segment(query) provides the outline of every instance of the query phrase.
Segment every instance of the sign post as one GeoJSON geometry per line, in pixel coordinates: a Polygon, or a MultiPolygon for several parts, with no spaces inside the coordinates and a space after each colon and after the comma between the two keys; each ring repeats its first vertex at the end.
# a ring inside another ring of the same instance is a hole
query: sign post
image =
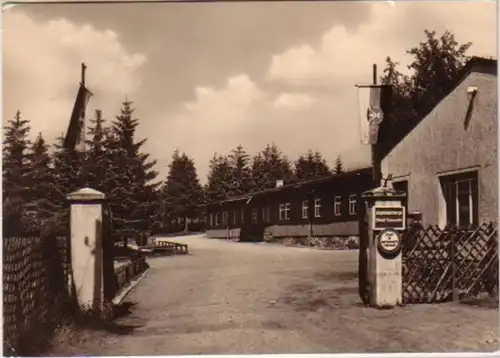
{"type": "Polygon", "coordinates": [[[403,232],[406,228],[406,214],[404,205],[405,195],[385,186],[363,193],[363,200],[366,206],[366,212],[368,223],[368,243],[367,247],[368,267],[369,302],[372,307],[387,308],[394,307],[402,303],[402,263],[401,259],[402,239],[403,232]]]}

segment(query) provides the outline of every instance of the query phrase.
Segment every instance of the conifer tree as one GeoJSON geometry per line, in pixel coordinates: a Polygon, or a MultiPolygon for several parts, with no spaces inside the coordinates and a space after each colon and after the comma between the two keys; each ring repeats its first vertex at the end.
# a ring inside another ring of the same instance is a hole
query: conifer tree
{"type": "Polygon", "coordinates": [[[48,151],[49,147],[44,140],[42,133],[39,133],[32,145],[28,157],[28,171],[27,176],[29,187],[29,197],[28,212],[32,213],[33,225],[33,229],[37,228],[42,229],[45,224],[57,213],[58,208],[53,198],[56,194],[54,191],[55,185],[54,170],[51,165],[52,159],[48,151]]]}
{"type": "Polygon", "coordinates": [[[85,168],[87,183],[88,186],[105,194],[111,188],[107,185],[107,180],[110,175],[110,164],[107,159],[106,146],[107,135],[109,130],[106,126],[105,120],[103,119],[101,110],[95,110],[95,118],[90,119],[90,125],[88,129],[88,134],[86,159],[85,168]]]}
{"type": "Polygon", "coordinates": [[[228,199],[233,193],[233,168],[227,156],[218,155],[216,152],[210,162],[209,169],[208,180],[205,186],[205,197],[208,203],[216,202],[228,199]]]}
{"type": "Polygon", "coordinates": [[[70,193],[79,189],[84,185],[81,174],[81,169],[83,162],[82,153],[65,148],[64,143],[64,136],[62,135],[56,139],[54,146],[53,160],[53,187],[51,193],[51,200],[55,213],[54,222],[55,220],[55,230],[62,235],[67,235],[69,232],[69,208],[66,197],[70,193]]]}
{"type": "Polygon", "coordinates": [[[288,158],[284,156],[274,143],[271,145],[267,145],[264,150],[255,156],[252,163],[252,182],[256,190],[261,190],[276,187],[276,180],[283,180],[285,184],[293,182],[294,180],[293,172],[288,158]]]}
{"type": "Polygon", "coordinates": [[[110,159],[114,162],[115,167],[120,166],[114,174],[117,181],[121,182],[119,187],[115,187],[112,191],[114,200],[113,215],[120,224],[122,230],[138,234],[152,231],[159,223],[160,203],[158,199],[158,190],[160,183],[154,181],[158,174],[153,168],[157,161],[149,160],[149,155],[141,151],[146,139],[135,141],[135,130],[139,124],[139,120],[133,117],[134,110],[131,101],[125,100],[122,104],[121,114],[112,122],[112,135],[107,138],[114,154],[110,159]]]}
{"type": "Polygon", "coordinates": [[[164,204],[166,222],[170,223],[174,220],[184,224],[184,231],[189,231],[189,222],[201,217],[204,212],[204,199],[203,190],[199,182],[194,162],[187,155],[176,150],[173,154],[171,163],[169,166],[169,172],[162,188],[162,197],[164,204]]]}
{"type": "Polygon", "coordinates": [[[231,187],[230,196],[238,196],[246,194],[252,191],[251,178],[250,157],[244,149],[242,145],[238,145],[231,153],[228,158],[231,169],[231,187]]]}
{"type": "Polygon", "coordinates": [[[337,174],[339,174],[343,172],[344,170],[344,168],[342,160],[340,156],[341,155],[337,156],[335,163],[334,173],[337,174]]]}
{"type": "Polygon", "coordinates": [[[305,181],[318,178],[324,177],[330,175],[331,173],[326,161],[323,157],[318,151],[314,152],[310,149],[305,156],[303,155],[299,156],[298,160],[294,164],[294,174],[297,181],[305,181]]]}
{"type": "Polygon", "coordinates": [[[28,136],[30,129],[29,121],[22,119],[20,111],[17,111],[13,119],[8,120],[4,130],[3,153],[3,213],[4,233],[7,235],[15,235],[22,234],[24,230],[23,225],[23,216],[26,204],[29,198],[29,189],[27,181],[28,167],[28,151],[30,143],[28,136]]]}

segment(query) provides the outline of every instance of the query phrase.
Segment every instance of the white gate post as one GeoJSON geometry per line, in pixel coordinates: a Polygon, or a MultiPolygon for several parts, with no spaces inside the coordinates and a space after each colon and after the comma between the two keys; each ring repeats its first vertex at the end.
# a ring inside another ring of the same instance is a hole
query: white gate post
{"type": "Polygon", "coordinates": [[[70,229],[71,251],[71,261],[76,299],[81,308],[99,308],[103,301],[103,247],[102,243],[103,225],[103,203],[105,199],[105,194],[90,188],[83,188],[67,195],[67,198],[70,202],[70,229]]]}
{"type": "Polygon", "coordinates": [[[381,308],[388,308],[402,304],[402,234],[406,227],[406,217],[405,208],[403,204],[406,194],[397,192],[387,187],[380,187],[363,193],[363,198],[366,202],[369,227],[368,256],[368,281],[370,288],[370,306],[381,308]]]}

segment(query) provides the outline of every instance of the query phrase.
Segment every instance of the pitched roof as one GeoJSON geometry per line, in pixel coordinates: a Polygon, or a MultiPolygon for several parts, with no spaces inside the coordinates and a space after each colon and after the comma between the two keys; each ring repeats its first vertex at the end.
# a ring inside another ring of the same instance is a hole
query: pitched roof
{"type": "Polygon", "coordinates": [[[298,188],[337,180],[343,178],[355,176],[362,174],[371,174],[372,166],[368,167],[365,167],[327,176],[304,181],[302,182],[286,184],[281,187],[273,188],[269,188],[249,193],[241,196],[233,197],[227,199],[222,201],[209,203],[209,205],[214,205],[232,202],[236,202],[246,200],[259,195],[263,195],[273,193],[281,192],[281,191],[293,188],[298,188]]]}
{"type": "MultiPolygon", "coordinates": [[[[392,152],[393,149],[400,143],[417,127],[419,123],[431,113],[442,101],[445,98],[451,93],[473,72],[483,73],[497,76],[497,59],[473,56],[467,62],[461,70],[457,74],[453,80],[449,84],[449,89],[443,93],[441,97],[437,100],[435,105],[427,111],[427,113],[417,120],[405,134],[398,140],[393,143],[381,153],[382,159],[392,152]]],[[[390,127],[386,127],[386,130],[390,130],[390,127]]]]}

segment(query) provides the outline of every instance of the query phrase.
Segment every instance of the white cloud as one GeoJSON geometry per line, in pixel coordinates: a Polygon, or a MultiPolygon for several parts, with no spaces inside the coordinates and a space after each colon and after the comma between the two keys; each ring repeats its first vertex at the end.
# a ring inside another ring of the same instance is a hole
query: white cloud
{"type": "Polygon", "coordinates": [[[424,29],[436,30],[439,34],[448,29],[455,34],[459,42],[471,41],[475,43],[472,52],[482,55],[496,52],[496,19],[493,4],[458,2],[450,3],[438,2],[434,3],[404,2],[391,6],[386,3],[371,3],[372,10],[371,18],[354,31],[348,31],[344,26],[334,26],[320,37],[317,43],[299,44],[271,57],[267,78],[280,88],[277,97],[260,87],[247,76],[242,75],[229,79],[227,85],[222,88],[203,87],[196,90],[196,99],[186,105],[174,115],[164,129],[165,133],[175,133],[175,138],[169,143],[167,152],[179,147],[194,157],[203,180],[206,176],[208,162],[213,152],[226,153],[240,143],[252,154],[274,141],[282,151],[294,159],[309,148],[321,151],[332,165],[337,155],[341,154],[347,167],[357,167],[370,164],[369,148],[360,144],[357,99],[355,84],[371,81],[372,63],[382,64],[388,55],[404,63],[406,59],[404,51],[424,40],[424,29]],[[297,90],[297,85],[309,88],[308,94],[297,90]]]}
{"type": "MultiPolygon", "coordinates": [[[[349,167],[369,164],[369,150],[360,145],[355,83],[370,82],[373,62],[382,65],[387,54],[404,63],[405,50],[423,40],[423,29],[435,29],[439,34],[448,29],[455,34],[459,42],[474,41],[471,53],[484,56],[496,55],[496,19],[495,4],[472,2],[405,2],[390,6],[385,2],[372,2],[370,19],[353,31],[334,25],[314,42],[291,44],[289,48],[270,57],[267,77],[272,83],[261,84],[244,73],[229,77],[223,86],[200,85],[193,89],[194,99],[172,108],[144,108],[138,103],[138,117],[144,120],[139,127],[139,136],[149,138],[144,149],[160,160],[159,170],[164,178],[166,166],[174,149],[179,148],[194,158],[202,180],[206,178],[208,162],[214,152],[226,153],[240,143],[253,155],[273,140],[292,160],[309,149],[321,151],[332,164],[339,153],[349,167]]],[[[88,108],[102,108],[106,118],[112,119],[126,93],[132,98],[139,89],[147,96],[149,88],[141,87],[141,71],[147,59],[145,55],[132,53],[124,47],[116,33],[74,24],[65,19],[42,24],[22,13],[20,9],[13,9],[4,15],[4,118],[11,118],[18,107],[32,123],[34,132],[43,131],[50,139],[66,130],[80,75],[80,62],[88,63],[88,84],[95,95],[88,108]]]]}
{"type": "Polygon", "coordinates": [[[301,93],[281,93],[273,102],[274,107],[278,108],[287,109],[299,109],[306,108],[312,105],[316,100],[315,98],[310,95],[301,93]]]}
{"type": "Polygon", "coordinates": [[[439,34],[447,30],[453,32],[459,42],[473,41],[472,53],[484,56],[496,56],[496,15],[494,2],[405,2],[390,6],[384,2],[372,3],[372,13],[369,21],[363,24],[355,31],[349,33],[343,25],[334,26],[324,34],[316,44],[303,44],[291,47],[283,52],[272,57],[271,64],[267,74],[268,80],[278,80],[297,85],[335,82],[341,85],[372,80],[370,74],[373,63],[383,64],[384,59],[389,55],[405,64],[409,58],[405,54],[405,50],[423,40],[423,29],[436,30],[439,34]]]}
{"type": "Polygon", "coordinates": [[[88,67],[86,78],[87,85],[94,94],[88,108],[89,112],[96,108],[102,109],[105,115],[115,114],[126,94],[132,94],[139,88],[141,81],[139,70],[146,60],[146,55],[130,53],[123,47],[116,33],[112,31],[99,31],[90,26],[78,26],[64,19],[47,22],[38,22],[15,8],[4,15],[4,66],[5,70],[4,85],[4,107],[3,112],[4,120],[12,117],[17,109],[21,110],[24,118],[30,120],[33,134],[42,131],[51,143],[55,137],[66,131],[80,78],[80,62],[85,62],[88,67]]]}

